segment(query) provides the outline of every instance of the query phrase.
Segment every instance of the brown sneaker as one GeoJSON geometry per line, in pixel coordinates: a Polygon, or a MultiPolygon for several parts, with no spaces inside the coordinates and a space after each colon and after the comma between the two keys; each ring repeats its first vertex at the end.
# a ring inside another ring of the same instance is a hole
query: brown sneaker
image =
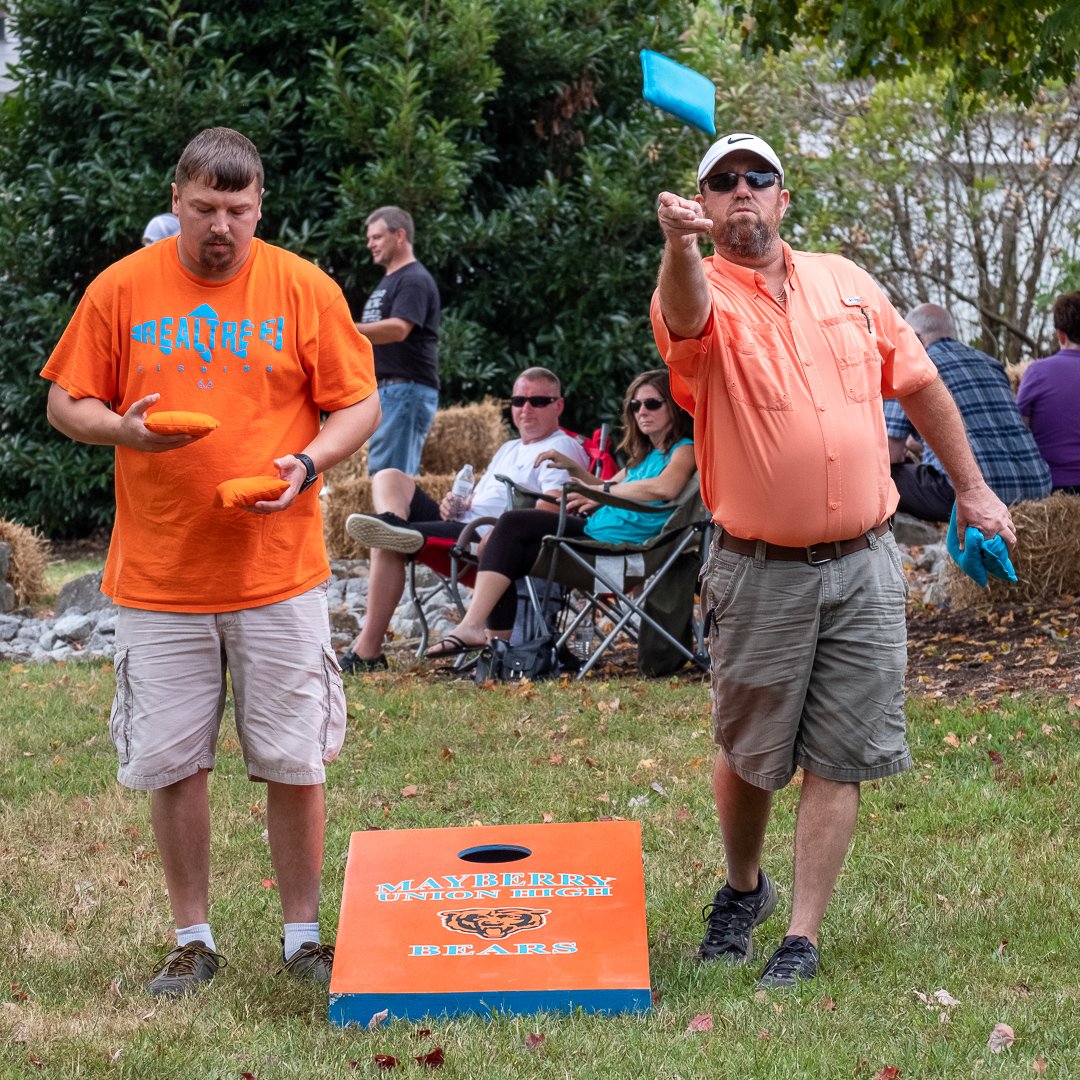
{"type": "Polygon", "coordinates": [[[180,996],[195,990],[200,984],[211,981],[220,966],[224,966],[228,963],[222,955],[207,948],[203,941],[197,940],[173,950],[161,961],[160,968],[147,986],[147,992],[154,996],[180,996]]]}
{"type": "Polygon", "coordinates": [[[320,985],[329,985],[334,957],[334,946],[309,941],[303,943],[294,955],[288,960],[284,962],[281,971],[295,977],[308,979],[320,985]]]}

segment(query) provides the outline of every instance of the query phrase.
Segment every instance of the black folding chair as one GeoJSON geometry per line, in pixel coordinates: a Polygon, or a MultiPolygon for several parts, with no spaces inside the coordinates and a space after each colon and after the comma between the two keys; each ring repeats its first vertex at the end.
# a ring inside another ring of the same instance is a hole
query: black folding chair
{"type": "Polygon", "coordinates": [[[597,630],[576,677],[581,678],[598,664],[614,641],[624,635],[638,643],[638,669],[649,675],[665,674],[689,663],[703,671],[709,668],[702,619],[693,617],[698,576],[708,552],[713,528],[711,517],[701,502],[696,472],[676,499],[658,506],[622,498],[573,481],[564,488],[559,516],[551,535],[545,537],[527,585],[535,619],[556,634],[556,646],[562,654],[583,637],[580,630],[591,626],[597,630]],[[580,491],[596,502],[648,513],[671,513],[660,532],[643,543],[609,543],[585,537],[565,536],[568,494],[580,491]],[[555,583],[573,592],[554,627],[546,614],[544,594],[555,583]]]}

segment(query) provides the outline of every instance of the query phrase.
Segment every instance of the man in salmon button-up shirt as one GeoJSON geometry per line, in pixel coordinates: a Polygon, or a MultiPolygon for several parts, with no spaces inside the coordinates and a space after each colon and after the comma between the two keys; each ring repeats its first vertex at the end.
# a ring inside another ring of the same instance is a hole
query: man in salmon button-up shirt
{"type": "Polygon", "coordinates": [[[702,593],[711,629],[714,737],[719,746],[713,780],[729,879],[706,910],[700,959],[747,963],[752,957],[752,931],[774,911],[778,892],[759,865],[773,794],[803,768],[796,835],[792,915],[786,936],[766,964],[758,986],[784,987],[817,974],[819,929],[856,824],[860,783],[900,772],[912,765],[904,734],[903,678],[906,661],[905,579],[889,523],[899,499],[891,477],[881,398],[897,398],[950,474],[956,493],[960,536],[967,524],[1016,542],[1009,512],[983,480],[967,442],[960,415],[921,345],[867,273],[839,255],[794,252],[778,235],[789,200],[780,159],[764,139],[739,132],[714,142],[698,167],[699,194],[690,199],[662,192],[656,208],[666,243],[651,314],[656,342],[671,371],[674,398],[693,415],[703,497],[719,524],[702,593]],[[716,254],[701,260],[698,239],[711,236],[716,254]]]}

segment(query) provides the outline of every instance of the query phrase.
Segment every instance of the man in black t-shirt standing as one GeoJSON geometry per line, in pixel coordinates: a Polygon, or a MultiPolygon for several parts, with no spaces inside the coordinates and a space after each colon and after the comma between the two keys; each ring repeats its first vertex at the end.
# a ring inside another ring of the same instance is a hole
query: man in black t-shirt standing
{"type": "Polygon", "coordinates": [[[382,423],[368,442],[368,470],[371,475],[385,468],[396,468],[409,475],[418,474],[422,449],[438,405],[437,341],[440,317],[440,297],[434,279],[413,253],[414,224],[410,214],[396,206],[379,207],[366,218],[367,245],[374,262],[384,268],[385,276],[367,300],[356,328],[371,341],[382,409],[382,423]]]}

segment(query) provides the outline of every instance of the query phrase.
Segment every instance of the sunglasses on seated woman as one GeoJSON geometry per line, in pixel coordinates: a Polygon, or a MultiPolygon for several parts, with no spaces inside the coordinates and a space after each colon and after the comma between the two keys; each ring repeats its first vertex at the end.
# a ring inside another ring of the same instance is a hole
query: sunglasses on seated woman
{"type": "Polygon", "coordinates": [[[655,398],[637,399],[629,401],[629,409],[632,414],[638,413],[643,407],[650,412],[660,409],[665,403],[663,399],[655,398]]]}
{"type": "Polygon", "coordinates": [[[702,183],[712,191],[719,193],[727,193],[732,191],[738,186],[739,178],[745,178],[748,186],[752,189],[757,190],[771,188],[779,179],[779,175],[773,171],[750,170],[745,172],[726,172],[714,173],[706,177],[702,183]]]}

